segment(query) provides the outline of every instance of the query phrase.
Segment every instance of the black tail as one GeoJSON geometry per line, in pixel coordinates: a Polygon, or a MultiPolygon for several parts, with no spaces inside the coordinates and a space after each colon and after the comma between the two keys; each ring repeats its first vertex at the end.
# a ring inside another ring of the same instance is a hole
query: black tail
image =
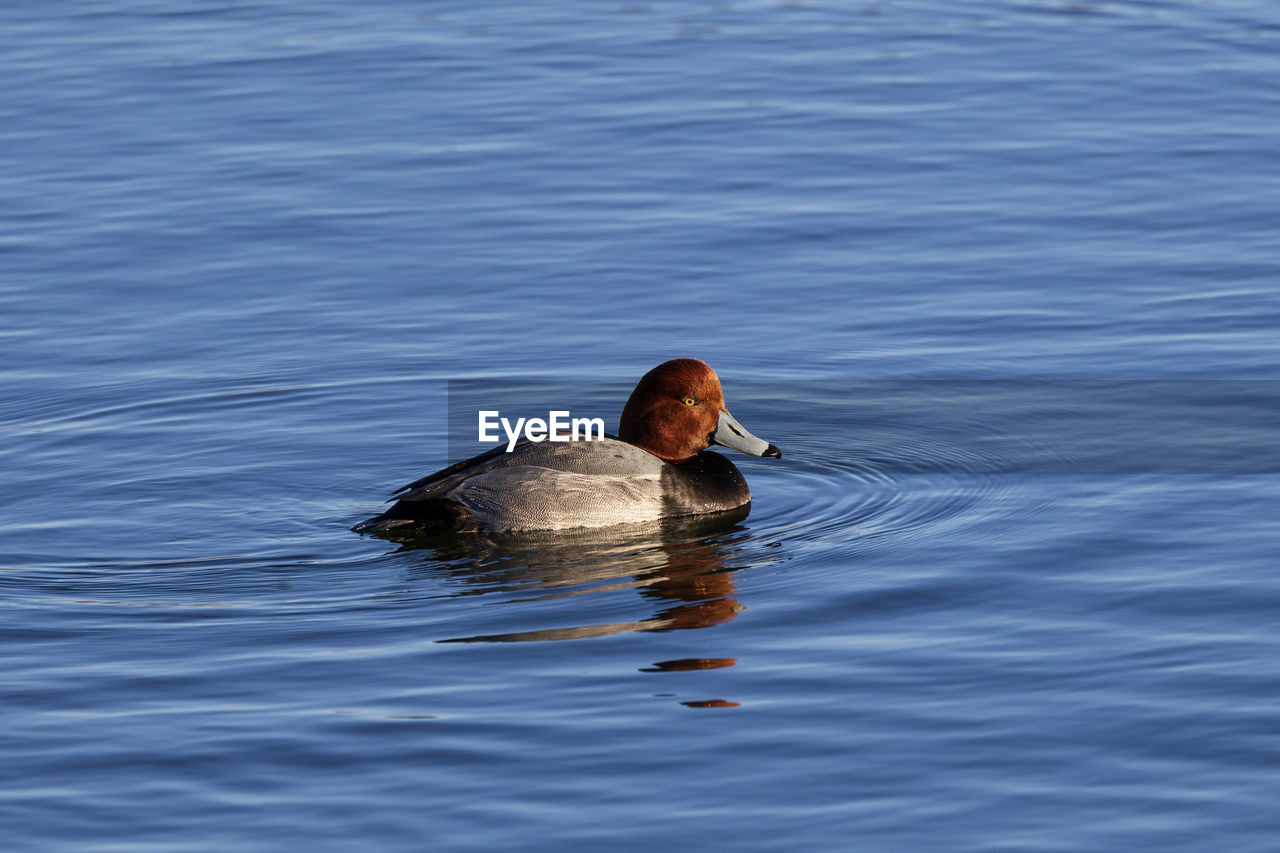
{"type": "Polygon", "coordinates": [[[479,532],[480,526],[468,508],[451,500],[440,498],[433,498],[424,500],[400,500],[384,513],[364,520],[351,529],[360,534],[374,534],[398,528],[410,528],[423,532],[479,532]]]}

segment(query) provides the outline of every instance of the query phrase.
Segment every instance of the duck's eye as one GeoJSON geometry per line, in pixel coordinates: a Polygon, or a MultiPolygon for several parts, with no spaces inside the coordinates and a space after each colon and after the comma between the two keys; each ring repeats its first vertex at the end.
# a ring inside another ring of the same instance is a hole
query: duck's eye
{"type": "Polygon", "coordinates": [[[689,397],[685,397],[682,402],[687,406],[692,407],[697,404],[697,400],[691,396],[689,397]]]}

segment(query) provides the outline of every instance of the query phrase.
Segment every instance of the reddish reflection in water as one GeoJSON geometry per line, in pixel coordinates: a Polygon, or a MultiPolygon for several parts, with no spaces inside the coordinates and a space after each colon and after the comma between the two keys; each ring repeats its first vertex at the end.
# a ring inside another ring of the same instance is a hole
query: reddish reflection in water
{"type": "Polygon", "coordinates": [[[658,662],[649,667],[641,668],[641,672],[670,672],[715,669],[736,666],[737,658],[690,658],[658,662]]]}
{"type": "Polygon", "coordinates": [[[708,541],[665,544],[660,548],[667,562],[665,576],[645,588],[643,593],[650,598],[685,602],[661,611],[655,618],[663,623],[648,630],[678,630],[707,627],[730,621],[746,608],[737,600],[730,597],[734,591],[733,573],[727,570],[727,555],[708,541]]]}

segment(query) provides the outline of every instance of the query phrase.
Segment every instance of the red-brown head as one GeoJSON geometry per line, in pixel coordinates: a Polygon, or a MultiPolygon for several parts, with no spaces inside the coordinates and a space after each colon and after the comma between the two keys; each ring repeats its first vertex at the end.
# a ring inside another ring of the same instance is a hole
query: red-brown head
{"type": "Polygon", "coordinates": [[[722,444],[756,456],[782,456],[776,447],[753,436],[738,424],[727,411],[718,377],[707,364],[697,359],[681,358],[665,362],[651,370],[642,377],[624,407],[619,424],[619,438],[668,461],[682,461],[690,458],[713,443],[722,444]]]}

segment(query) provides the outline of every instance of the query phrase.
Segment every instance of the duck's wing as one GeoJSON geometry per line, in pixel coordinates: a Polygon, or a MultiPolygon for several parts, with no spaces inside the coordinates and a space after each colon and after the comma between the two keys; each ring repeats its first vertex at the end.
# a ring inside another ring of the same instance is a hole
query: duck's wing
{"type": "Polygon", "coordinates": [[[517,465],[488,471],[469,477],[448,492],[448,500],[466,508],[468,515],[482,531],[508,532],[598,527],[662,519],[665,507],[660,477],[624,476],[581,473],[528,465],[517,465]]]}
{"type": "Polygon", "coordinates": [[[392,500],[425,500],[442,496],[469,479],[495,471],[518,466],[530,466],[586,475],[610,475],[622,477],[657,477],[665,463],[643,450],[608,435],[603,441],[568,443],[532,442],[522,439],[510,453],[500,447],[450,466],[407,485],[393,493],[392,500]]]}

